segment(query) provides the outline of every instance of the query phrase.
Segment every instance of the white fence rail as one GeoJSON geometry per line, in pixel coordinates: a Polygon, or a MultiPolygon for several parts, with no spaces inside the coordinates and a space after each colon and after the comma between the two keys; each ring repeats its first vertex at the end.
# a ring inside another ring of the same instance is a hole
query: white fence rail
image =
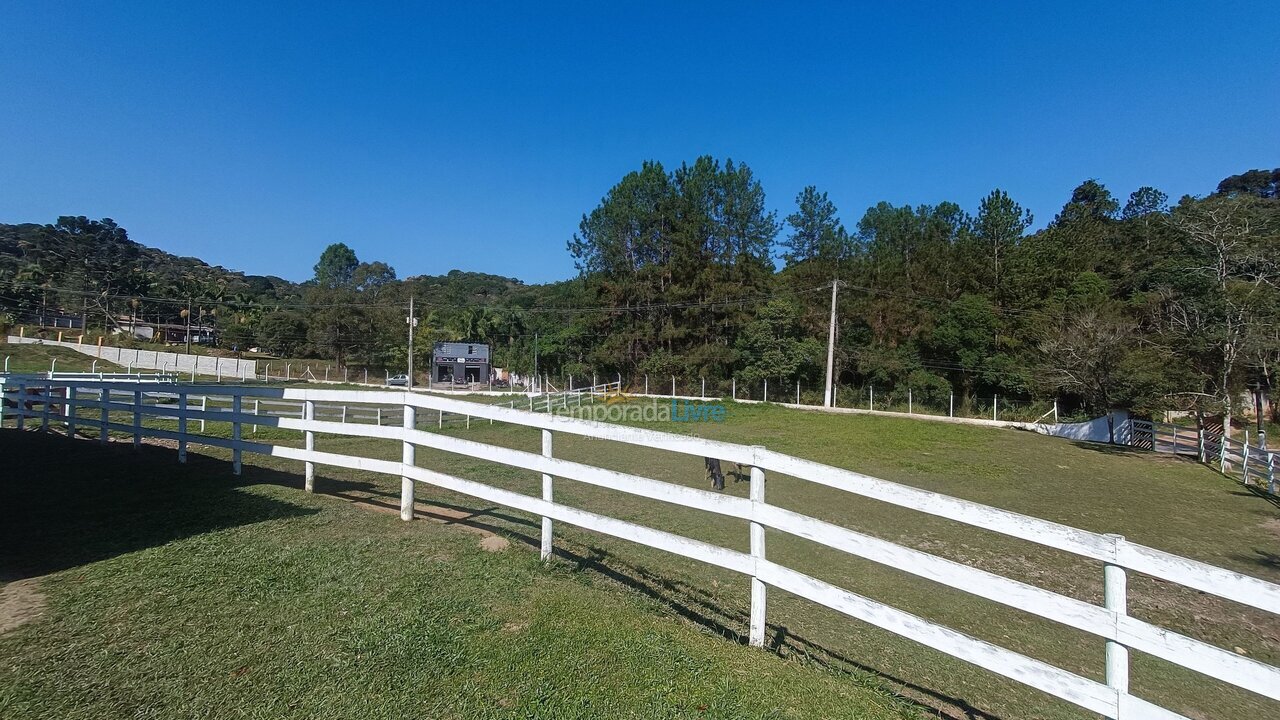
{"type": "Polygon", "coordinates": [[[550,556],[555,521],[564,522],[751,576],[750,644],[764,645],[767,588],[781,589],[1111,718],[1179,718],[1184,717],[1129,693],[1129,649],[1140,651],[1280,702],[1280,669],[1126,614],[1127,571],[1137,572],[1280,615],[1280,585],[1130,542],[1119,536],[1095,533],[903,485],[767,450],[686,436],[400,391],[289,389],[258,387],[136,385],[125,390],[115,383],[29,380],[3,386],[6,416],[13,416],[18,427],[66,425],[70,433],[94,427],[103,443],[111,430],[131,434],[136,447],[144,436],[177,440],[179,461],[185,461],[188,443],[230,448],[234,472],[239,473],[243,451],[305,462],[307,490],[311,490],[316,464],[372,471],[402,478],[401,517],[411,519],[416,483],[429,484],[542,516],[542,556],[550,556]],[[804,538],[1097,636],[1105,646],[1105,682],[1099,682],[949,628],[773,562],[766,555],[765,528],[804,538]],[[770,471],[1083,556],[1102,563],[1105,601],[1102,607],[807,516],[765,501],[765,477],[770,471]],[[561,433],[740,463],[751,468],[749,497],[741,498],[553,457],[554,436],[561,433]],[[749,521],[749,553],[735,550],[557,503],[553,491],[558,477],[749,521]],[[543,474],[542,497],[533,497],[415,465],[416,447],[434,448],[543,474]],[[521,451],[427,430],[433,412],[521,425],[542,432],[542,453],[521,451]],[[400,462],[316,451],[316,433],[397,440],[404,448],[400,462]],[[303,449],[244,440],[242,426],[256,424],[304,432],[303,449]],[[383,425],[325,420],[323,409],[344,406],[374,407],[401,422],[383,425]],[[230,438],[192,433],[192,421],[230,423],[230,438]],[[245,407],[289,401],[289,415],[251,414],[245,407]],[[228,398],[229,408],[194,408],[191,399],[202,396],[228,398]],[[146,425],[158,418],[177,419],[177,431],[146,425]]]}

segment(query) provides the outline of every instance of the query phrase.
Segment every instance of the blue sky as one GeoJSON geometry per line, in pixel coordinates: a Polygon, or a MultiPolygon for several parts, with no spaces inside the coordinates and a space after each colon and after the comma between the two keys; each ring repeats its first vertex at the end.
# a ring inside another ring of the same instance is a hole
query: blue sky
{"type": "Polygon", "coordinates": [[[502,4],[383,5],[378,9],[322,3],[4,3],[0,7],[0,222],[50,222],[61,213],[116,218],[136,241],[248,272],[305,280],[325,244],[345,241],[364,260],[384,259],[404,276],[474,269],[541,283],[574,275],[565,246],[580,219],[623,174],[651,158],[671,167],[705,153],[746,162],[757,173],[780,217],[791,211],[796,193],[810,183],[830,193],[850,227],[871,204],[957,202],[971,211],[988,191],[1000,186],[1047,223],[1081,179],[1099,178],[1122,200],[1139,185],[1152,184],[1173,196],[1209,193],[1221,177],[1251,168],[1280,166],[1280,3],[992,3],[838,4],[783,8],[760,3],[502,4]]]}

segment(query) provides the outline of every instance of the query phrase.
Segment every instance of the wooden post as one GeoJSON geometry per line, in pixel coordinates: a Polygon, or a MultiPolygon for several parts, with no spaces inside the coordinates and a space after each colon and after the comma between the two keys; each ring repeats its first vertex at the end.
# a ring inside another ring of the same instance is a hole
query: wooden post
{"type": "MultiPolygon", "coordinates": [[[[1107,639],[1105,647],[1105,683],[1116,692],[1119,698],[1119,707],[1125,707],[1124,697],[1129,693],[1129,661],[1128,648],[1119,642],[1107,639]]],[[[1127,615],[1127,578],[1125,570],[1122,566],[1107,562],[1104,566],[1104,607],[1113,613],[1118,625],[1119,617],[1127,615]]],[[[1120,546],[1125,540],[1123,536],[1111,534],[1105,535],[1113,544],[1113,554],[1118,552],[1120,546]]]]}
{"type": "Polygon", "coordinates": [[[232,432],[233,474],[240,475],[242,468],[242,448],[241,444],[242,436],[242,425],[240,417],[242,410],[242,395],[238,394],[232,394],[232,413],[233,411],[232,432]]]}
{"type": "MultiPolygon", "coordinates": [[[[414,516],[415,491],[414,480],[402,471],[401,486],[400,516],[403,521],[411,521],[414,516]]],[[[402,466],[416,467],[416,446],[406,437],[402,444],[402,466]]],[[[403,409],[403,427],[406,432],[416,429],[416,407],[406,404],[403,409]]]]}
{"type": "Polygon", "coordinates": [[[140,449],[142,433],[141,434],[143,396],[141,391],[139,390],[134,392],[133,417],[133,446],[135,450],[140,449]]]}
{"type": "Polygon", "coordinates": [[[110,390],[104,387],[100,390],[99,399],[100,408],[99,429],[99,440],[100,444],[105,445],[109,442],[109,413],[108,404],[111,399],[110,390]]]}
{"type": "MultiPolygon", "coordinates": [[[[541,539],[540,556],[543,561],[549,561],[552,555],[553,541],[553,522],[551,518],[543,516],[541,523],[541,539]]],[[[542,474],[542,499],[548,502],[553,502],[553,477],[547,474],[542,474]]],[[[551,431],[543,429],[542,434],[542,455],[549,458],[553,456],[553,436],[551,431]]]]}
{"type": "MultiPolygon", "coordinates": [[[[315,469],[315,463],[309,460],[305,464],[304,488],[307,493],[314,493],[315,469]]],[[[315,402],[311,400],[305,400],[303,404],[303,419],[308,422],[315,419],[315,402]]],[[[304,447],[306,451],[311,452],[315,451],[315,432],[308,427],[304,432],[304,447]]]]}
{"type": "Polygon", "coordinates": [[[179,392],[178,397],[178,432],[179,436],[178,445],[178,461],[185,464],[187,460],[187,415],[188,405],[187,394],[184,392],[179,392]]]}
{"type": "MultiPolygon", "coordinates": [[[[749,635],[749,645],[763,648],[766,628],[766,586],[754,573],[751,582],[751,593],[749,635]]],[[[765,560],[765,528],[761,523],[750,522],[750,554],[755,561],[765,560]]],[[[749,498],[753,504],[764,502],[765,476],[763,469],[753,465],[750,470],[750,483],[749,498]]],[[[763,450],[757,446],[757,450],[763,450]]]]}

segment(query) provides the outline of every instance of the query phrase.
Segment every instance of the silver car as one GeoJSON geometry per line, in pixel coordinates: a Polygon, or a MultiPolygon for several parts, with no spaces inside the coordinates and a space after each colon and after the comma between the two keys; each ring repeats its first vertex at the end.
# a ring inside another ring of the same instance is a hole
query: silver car
{"type": "Polygon", "coordinates": [[[390,386],[408,386],[408,378],[407,374],[399,374],[389,378],[386,384],[390,386]]]}

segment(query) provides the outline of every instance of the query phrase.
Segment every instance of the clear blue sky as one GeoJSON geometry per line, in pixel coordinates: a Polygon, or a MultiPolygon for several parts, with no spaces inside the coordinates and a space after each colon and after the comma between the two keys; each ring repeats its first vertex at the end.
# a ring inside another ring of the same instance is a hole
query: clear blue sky
{"type": "Polygon", "coordinates": [[[704,153],[744,161],[754,169],[782,217],[807,183],[829,192],[850,227],[877,200],[912,204],[954,200],[972,211],[986,191],[1000,186],[1034,212],[1038,226],[1050,220],[1079,181],[1096,176],[1121,198],[1144,183],[1178,196],[1209,193],[1221,177],[1255,167],[1280,167],[1280,3],[1022,3],[890,3],[783,9],[752,3],[631,3],[626,6],[463,3],[373,9],[324,3],[65,3],[0,1],[0,222],[49,222],[62,213],[114,217],[140,242],[248,272],[305,280],[325,244],[344,241],[364,260],[387,260],[404,276],[462,268],[546,282],[574,274],[565,245],[581,218],[624,173],[653,158],[671,167],[704,153]]]}

